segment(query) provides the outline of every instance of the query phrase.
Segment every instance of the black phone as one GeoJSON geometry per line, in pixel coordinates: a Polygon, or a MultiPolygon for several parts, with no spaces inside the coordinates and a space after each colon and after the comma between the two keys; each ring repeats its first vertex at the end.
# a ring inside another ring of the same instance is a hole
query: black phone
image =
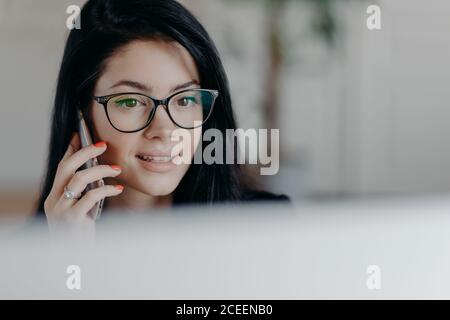
{"type": "MultiPolygon", "coordinates": [[[[92,140],[91,135],[88,128],[83,116],[83,114],[79,109],[78,113],[79,123],[78,129],[81,143],[81,147],[85,147],[92,144],[92,140]]],[[[104,199],[103,199],[98,202],[89,210],[88,214],[95,220],[99,219],[102,211],[104,199]]],[[[94,182],[88,184],[86,188],[83,193],[85,193],[93,189],[104,186],[103,178],[94,182]]],[[[87,161],[82,167],[83,169],[92,167],[98,165],[98,161],[97,158],[92,158],[87,161]]]]}

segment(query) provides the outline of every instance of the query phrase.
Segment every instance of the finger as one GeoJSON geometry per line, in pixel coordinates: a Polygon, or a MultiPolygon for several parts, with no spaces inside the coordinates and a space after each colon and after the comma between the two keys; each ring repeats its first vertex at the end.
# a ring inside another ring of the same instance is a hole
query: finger
{"type": "Polygon", "coordinates": [[[77,151],[64,161],[63,166],[65,170],[73,173],[89,160],[98,156],[105,152],[107,147],[106,142],[101,141],[95,144],[92,144],[81,149],[77,151]]]}
{"type": "MultiPolygon", "coordinates": [[[[120,174],[121,170],[120,166],[114,165],[113,166],[107,165],[100,165],[93,167],[76,172],[70,181],[67,185],[67,188],[72,191],[77,195],[81,194],[86,188],[88,184],[97,181],[106,177],[114,177],[120,174]]],[[[67,209],[73,206],[78,199],[66,199],[63,192],[60,196],[60,208],[67,209]]]]}
{"type": "Polygon", "coordinates": [[[99,201],[104,198],[119,195],[123,190],[123,186],[119,185],[105,185],[105,186],[93,189],[89,191],[74,205],[73,209],[83,215],[86,215],[91,208],[99,201]]]}
{"type": "Polygon", "coordinates": [[[63,161],[58,165],[57,174],[55,178],[54,185],[56,187],[60,195],[63,191],[63,187],[67,185],[76,171],[78,169],[84,164],[91,159],[96,157],[105,152],[107,147],[105,142],[99,142],[99,143],[90,145],[80,149],[63,161]]]}
{"type": "Polygon", "coordinates": [[[100,165],[94,167],[82,170],[75,173],[68,185],[68,188],[78,194],[85,190],[88,184],[97,181],[106,177],[114,177],[120,174],[121,170],[120,166],[100,165]]]}
{"type": "Polygon", "coordinates": [[[60,191],[62,190],[60,184],[62,184],[57,182],[62,179],[59,178],[60,173],[60,166],[62,162],[66,160],[76,152],[80,149],[80,141],[78,133],[74,132],[72,135],[71,139],[65,153],[63,157],[58,165],[58,167],[52,188],[49,194],[49,199],[53,199],[57,202],[60,195],[60,191]]]}

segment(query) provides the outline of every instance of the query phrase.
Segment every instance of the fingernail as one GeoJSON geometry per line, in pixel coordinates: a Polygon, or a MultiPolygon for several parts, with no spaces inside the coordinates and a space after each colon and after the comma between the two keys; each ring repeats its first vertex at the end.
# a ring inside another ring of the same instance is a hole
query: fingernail
{"type": "Polygon", "coordinates": [[[123,185],[115,185],[115,188],[121,191],[125,188],[124,187],[123,185]]]}
{"type": "Polygon", "coordinates": [[[106,142],[102,141],[95,143],[94,146],[100,148],[104,147],[106,146],[106,142]]]}
{"type": "Polygon", "coordinates": [[[121,171],[121,167],[118,165],[110,165],[110,167],[114,170],[121,171]]]}

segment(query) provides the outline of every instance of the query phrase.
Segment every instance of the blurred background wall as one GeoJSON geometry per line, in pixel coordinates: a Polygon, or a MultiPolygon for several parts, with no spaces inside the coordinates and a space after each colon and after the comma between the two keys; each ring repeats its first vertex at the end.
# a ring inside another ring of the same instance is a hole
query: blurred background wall
{"type": "MultiPolygon", "coordinates": [[[[275,192],[283,192],[299,200],[337,198],[445,193],[450,190],[450,150],[447,139],[450,134],[448,97],[450,78],[450,41],[446,32],[450,29],[450,2],[445,0],[372,0],[183,0],[205,26],[218,46],[228,75],[239,126],[243,128],[280,128],[281,164],[279,174],[261,179],[267,188],[275,192]],[[367,8],[371,3],[381,6],[382,29],[371,31],[366,28],[367,8]]],[[[0,95],[1,99],[0,134],[1,155],[0,178],[0,213],[28,211],[34,202],[44,170],[50,122],[50,113],[59,65],[68,31],[65,25],[67,17],[66,8],[73,4],[81,5],[86,1],[46,0],[0,0],[0,95]]]]}

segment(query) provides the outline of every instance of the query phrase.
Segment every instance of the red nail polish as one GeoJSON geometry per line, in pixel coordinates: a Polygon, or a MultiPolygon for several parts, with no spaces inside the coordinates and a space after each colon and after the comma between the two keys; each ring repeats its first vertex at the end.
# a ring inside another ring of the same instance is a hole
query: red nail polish
{"type": "Polygon", "coordinates": [[[110,167],[114,170],[121,171],[121,167],[118,165],[110,165],[110,167]]]}
{"type": "Polygon", "coordinates": [[[115,188],[119,190],[123,190],[124,188],[124,186],[122,185],[115,185],[115,188]]]}
{"type": "Polygon", "coordinates": [[[104,147],[106,146],[106,142],[102,141],[95,143],[94,146],[100,148],[104,147]]]}

